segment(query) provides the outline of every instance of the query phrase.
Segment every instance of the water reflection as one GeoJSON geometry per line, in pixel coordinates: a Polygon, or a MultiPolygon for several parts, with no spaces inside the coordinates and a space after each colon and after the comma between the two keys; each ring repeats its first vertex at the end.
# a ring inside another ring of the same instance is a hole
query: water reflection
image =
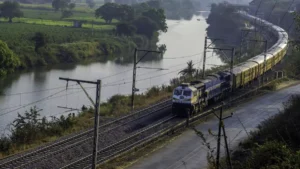
{"type": "MultiPolygon", "coordinates": [[[[27,110],[32,106],[37,105],[38,108],[43,109],[39,114],[49,116],[54,115],[58,116],[64,113],[65,110],[56,106],[65,106],[75,108],[80,108],[84,105],[92,105],[77,84],[73,83],[69,83],[68,89],[66,91],[66,81],[59,81],[59,77],[65,77],[89,80],[103,79],[103,83],[101,97],[101,101],[105,101],[112,96],[116,94],[130,95],[132,83],[132,69],[133,65],[129,63],[109,61],[103,62],[76,64],[66,64],[49,67],[39,68],[32,71],[13,74],[0,81],[0,87],[7,96],[0,95],[0,129],[4,129],[6,125],[14,120],[18,112],[22,113],[27,110]]],[[[168,27],[168,32],[160,35],[159,40],[159,44],[166,44],[167,50],[163,58],[154,60],[147,56],[144,61],[138,64],[142,67],[163,68],[169,70],[157,71],[159,70],[137,69],[137,81],[136,86],[141,92],[145,92],[149,88],[156,85],[169,84],[170,79],[178,76],[178,72],[184,68],[189,60],[193,60],[197,68],[202,67],[202,57],[207,24],[205,20],[202,16],[194,16],[190,21],[182,20],[178,21],[172,20],[167,21],[168,27]]],[[[222,64],[221,60],[215,55],[207,54],[207,69],[213,65],[222,64]]],[[[95,86],[89,85],[84,85],[87,89],[88,93],[94,98],[95,86]]]]}

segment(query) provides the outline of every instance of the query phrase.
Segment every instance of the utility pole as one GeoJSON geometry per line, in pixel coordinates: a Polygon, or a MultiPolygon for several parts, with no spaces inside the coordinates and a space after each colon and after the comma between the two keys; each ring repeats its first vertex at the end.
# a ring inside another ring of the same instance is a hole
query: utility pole
{"type": "Polygon", "coordinates": [[[215,41],[219,40],[223,40],[225,39],[210,38],[209,39],[206,35],[205,40],[204,46],[203,61],[203,68],[202,77],[204,80],[205,76],[205,71],[206,59],[206,55],[207,49],[222,49],[220,48],[210,48],[210,47],[215,41]],[[207,41],[208,39],[212,41],[209,45],[208,45],[207,41]]]}
{"type": "MultiPolygon", "coordinates": [[[[231,51],[232,55],[231,53],[230,66],[230,72],[232,76],[233,71],[232,73],[233,69],[233,65],[235,50],[235,48],[221,48],[211,47],[207,47],[207,49],[217,50],[224,51],[231,51]]],[[[233,84],[233,79],[231,75],[230,83],[233,84]]],[[[224,54],[226,55],[225,52],[224,54]]]]}
{"type": "Polygon", "coordinates": [[[268,44],[266,39],[264,42],[265,43],[265,47],[264,60],[264,67],[262,81],[262,85],[264,85],[264,82],[265,78],[264,80],[266,69],[266,60],[267,54],[268,44]]]}
{"type": "Polygon", "coordinates": [[[202,77],[204,80],[205,76],[205,71],[206,57],[207,41],[207,35],[205,38],[204,48],[203,61],[203,68],[202,77]]]}
{"type": "Polygon", "coordinates": [[[220,153],[220,148],[221,136],[222,120],[222,116],[223,110],[221,106],[220,110],[220,114],[218,118],[219,118],[219,122],[218,133],[217,148],[217,154],[216,161],[217,169],[219,169],[219,165],[220,153]]]}
{"type": "Polygon", "coordinates": [[[212,113],[218,118],[219,122],[218,134],[217,147],[217,151],[216,164],[216,168],[219,169],[220,165],[220,152],[221,136],[222,135],[221,133],[223,129],[224,137],[225,145],[226,149],[228,164],[230,167],[230,169],[232,169],[232,165],[230,156],[229,149],[227,141],[227,139],[225,131],[225,126],[223,120],[227,119],[228,118],[232,117],[232,113],[230,116],[223,118],[223,105],[224,105],[222,102],[222,106],[220,108],[220,114],[219,116],[215,114],[215,112],[212,113]]]}
{"type": "Polygon", "coordinates": [[[100,108],[100,104],[101,88],[101,80],[93,81],[89,81],[76,79],[62,78],[61,77],[58,79],[67,81],[67,85],[69,81],[73,81],[78,83],[81,87],[89,99],[95,107],[94,122],[94,133],[93,150],[92,167],[92,169],[96,169],[97,161],[98,143],[98,132],[100,108]],[[93,101],[81,84],[82,83],[95,84],[96,86],[96,102],[94,103],[93,101]]]}
{"type": "Polygon", "coordinates": [[[136,65],[149,53],[161,53],[160,51],[144,50],[142,50],[135,48],[134,55],[133,70],[133,75],[132,90],[131,105],[131,109],[133,113],[134,107],[134,98],[135,92],[139,91],[140,90],[135,87],[136,79],[136,71],[137,67],[136,65]],[[138,52],[138,51],[144,51],[145,53],[137,62],[138,52]]]}
{"type": "MultiPolygon", "coordinates": [[[[231,50],[232,54],[231,55],[230,70],[231,76],[230,75],[231,80],[230,78],[231,85],[232,87],[233,83],[233,64],[234,60],[235,48],[232,48],[231,50]]],[[[233,89],[231,86],[231,91],[231,93],[233,89]]]]}

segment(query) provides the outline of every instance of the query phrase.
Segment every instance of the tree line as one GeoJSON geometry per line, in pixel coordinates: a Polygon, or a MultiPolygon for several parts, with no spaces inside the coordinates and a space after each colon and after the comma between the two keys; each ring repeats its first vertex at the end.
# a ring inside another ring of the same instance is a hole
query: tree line
{"type": "Polygon", "coordinates": [[[166,32],[168,27],[167,27],[165,14],[163,9],[159,8],[156,8],[152,1],[150,2],[138,4],[131,6],[123,4],[111,3],[107,3],[95,10],[95,17],[100,17],[104,19],[106,23],[111,24],[113,19],[120,21],[116,26],[116,31],[115,29],[117,35],[121,35],[130,36],[136,33],[144,35],[150,39],[151,39],[155,32],[160,31],[166,32]]]}

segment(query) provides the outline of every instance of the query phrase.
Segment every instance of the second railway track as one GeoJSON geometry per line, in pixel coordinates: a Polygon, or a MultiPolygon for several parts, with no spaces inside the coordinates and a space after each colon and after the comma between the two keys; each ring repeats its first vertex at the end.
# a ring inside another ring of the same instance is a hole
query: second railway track
{"type": "MultiPolygon", "coordinates": [[[[74,149],[74,154],[79,154],[75,150],[77,146],[82,144],[87,145],[91,140],[93,133],[93,128],[88,130],[84,131],[67,138],[55,142],[49,145],[40,147],[27,153],[21,154],[3,159],[0,162],[0,168],[6,169],[21,168],[28,166],[39,161],[39,160],[43,160],[49,158],[53,158],[53,155],[58,154],[66,150],[74,149]]],[[[124,125],[131,123],[136,120],[142,119],[152,115],[154,113],[163,109],[171,106],[171,100],[166,100],[156,104],[152,106],[139,111],[120,118],[107,123],[103,125],[99,126],[100,130],[100,135],[105,133],[109,133],[109,131],[113,131],[115,129],[120,128],[124,125]]],[[[88,145],[85,150],[88,151],[88,145]]],[[[64,161],[68,161],[68,159],[64,159],[64,161]]]]}

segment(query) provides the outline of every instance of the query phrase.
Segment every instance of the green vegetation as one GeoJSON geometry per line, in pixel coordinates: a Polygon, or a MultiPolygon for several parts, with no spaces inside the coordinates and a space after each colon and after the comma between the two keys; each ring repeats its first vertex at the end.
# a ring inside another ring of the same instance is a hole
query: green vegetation
{"type": "Polygon", "coordinates": [[[12,22],[12,19],[16,17],[20,17],[24,15],[23,14],[21,10],[20,9],[20,5],[16,2],[5,1],[4,3],[0,4],[0,17],[8,18],[8,21],[11,22],[12,22]]]}
{"type": "Polygon", "coordinates": [[[300,151],[299,144],[300,138],[299,127],[300,113],[299,115],[300,105],[300,95],[295,95],[290,98],[289,101],[284,104],[284,110],[278,114],[265,121],[259,126],[257,131],[251,133],[250,138],[245,141],[240,145],[240,149],[234,152],[232,157],[233,163],[233,168],[238,169],[258,169],[281,168],[292,169],[300,167],[300,151]]]}
{"type": "MultiPolygon", "coordinates": [[[[23,137],[30,134],[30,139],[16,141],[18,140],[14,139],[14,134],[11,136],[2,137],[0,140],[0,157],[3,157],[23,151],[57,139],[62,136],[92,127],[93,124],[91,120],[94,110],[91,108],[87,108],[83,105],[82,110],[78,115],[71,114],[66,117],[61,116],[59,119],[52,119],[46,123],[49,127],[46,132],[47,134],[39,133],[45,130],[41,126],[42,120],[26,120],[22,126],[27,126],[27,123],[35,129],[27,130],[23,130],[23,128],[16,128],[16,124],[13,127],[12,133],[16,132],[23,137]],[[31,133],[27,131],[35,131],[35,133],[31,133]],[[32,121],[35,121],[33,126],[32,121]]],[[[165,100],[171,97],[174,88],[181,82],[191,80],[200,76],[201,71],[196,71],[191,75],[193,76],[188,78],[184,76],[171,80],[171,85],[167,86],[163,85],[160,87],[153,87],[143,94],[139,94],[135,95],[135,100],[134,104],[136,110],[144,108],[163,100],[165,100]]],[[[131,112],[131,96],[114,95],[107,102],[101,104],[101,109],[100,114],[102,117],[115,118],[122,116],[131,112]]],[[[29,113],[25,114],[25,118],[46,119],[41,117],[36,113],[36,109],[32,108],[29,113]]],[[[208,73],[215,72],[223,68],[214,68],[206,72],[208,73]]],[[[23,116],[19,116],[15,121],[22,121],[23,116]]],[[[193,70],[194,70],[193,64],[186,67],[193,70]]]]}
{"type": "Polygon", "coordinates": [[[20,61],[19,60],[14,54],[8,47],[6,43],[5,43],[0,40],[0,76],[3,76],[9,73],[10,73],[14,72],[15,68],[19,66],[20,65],[20,61]]]}
{"type": "MultiPolygon", "coordinates": [[[[92,127],[93,123],[92,119],[94,111],[92,108],[87,108],[83,105],[82,110],[78,115],[72,114],[58,118],[53,117],[50,121],[45,117],[41,118],[36,108],[31,108],[29,112],[26,112],[24,116],[18,115],[18,118],[14,122],[12,127],[11,136],[2,137],[0,140],[0,157],[2,157],[20,152],[54,140],[62,136],[85,129],[92,127]]],[[[109,99],[107,103],[101,104],[101,110],[100,115],[105,118],[106,117],[111,117],[116,118],[121,116],[130,112],[131,108],[131,96],[126,96],[116,95],[109,99]]],[[[136,95],[135,104],[135,109],[141,109],[151,105],[159,101],[169,98],[172,92],[172,88],[169,86],[164,86],[160,87],[154,87],[150,89],[144,94],[136,95]]]]}
{"type": "MultiPolygon", "coordinates": [[[[59,63],[71,63],[89,60],[97,60],[101,61],[114,60],[126,62],[131,61],[130,55],[135,47],[150,49],[154,49],[165,50],[165,46],[157,46],[158,36],[157,30],[167,31],[166,20],[163,10],[150,8],[139,8],[141,13],[134,13],[134,8],[127,5],[121,5],[109,3],[97,9],[95,16],[92,12],[82,13],[74,11],[75,5],[67,0],[55,0],[52,5],[54,9],[61,11],[63,15],[68,15],[61,18],[54,10],[41,8],[37,10],[27,8],[25,11],[25,18],[13,18],[20,16],[20,6],[16,3],[6,2],[1,5],[1,12],[5,8],[4,14],[0,21],[4,21],[15,22],[12,24],[4,23],[0,24],[0,37],[16,55],[22,63],[16,69],[22,69],[39,66],[53,65],[59,63]],[[73,28],[73,21],[79,21],[82,28],[73,28]],[[70,17],[70,12],[75,15],[70,17]],[[97,19],[96,16],[105,19],[97,19]],[[6,3],[13,4],[7,6],[6,3]],[[105,14],[110,11],[109,15],[105,14]],[[122,58],[118,57],[122,54],[122,58]]],[[[152,55],[155,60],[159,57],[152,55]]],[[[134,7],[138,8],[139,4],[134,7]]]]}

